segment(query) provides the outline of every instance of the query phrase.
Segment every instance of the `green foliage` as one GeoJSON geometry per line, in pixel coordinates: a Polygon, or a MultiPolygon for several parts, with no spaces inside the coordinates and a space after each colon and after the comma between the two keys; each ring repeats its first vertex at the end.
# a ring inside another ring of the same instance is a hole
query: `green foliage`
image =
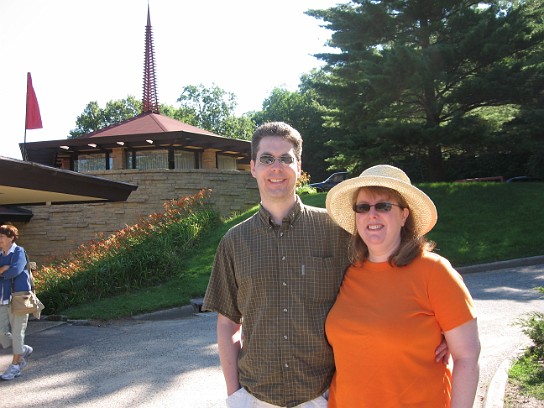
{"type": "MultiPolygon", "coordinates": [[[[519,319],[516,323],[522,327],[522,331],[532,340],[533,344],[513,365],[509,372],[510,381],[520,387],[522,393],[529,395],[544,401],[544,366],[542,362],[544,358],[544,313],[538,312],[534,312],[529,314],[524,318],[519,319]]],[[[544,288],[539,286],[536,290],[544,293],[544,288]]]]}
{"type": "Polygon", "coordinates": [[[318,94],[310,86],[313,76],[318,74],[314,73],[303,76],[301,84],[298,91],[292,92],[282,88],[274,88],[269,96],[263,101],[262,110],[253,114],[253,118],[256,123],[260,124],[270,121],[282,121],[288,123],[298,130],[302,136],[304,141],[303,145],[302,166],[303,170],[310,174],[314,180],[320,180],[326,178],[329,166],[327,159],[335,154],[332,148],[326,144],[332,139],[333,130],[324,127],[326,110],[319,101],[318,94]]]}
{"type": "Polygon", "coordinates": [[[243,116],[239,118],[234,115],[237,104],[235,94],[226,91],[214,84],[209,89],[200,83],[199,85],[189,85],[184,87],[177,101],[181,104],[181,108],[186,112],[190,113],[191,119],[188,123],[215,133],[219,135],[246,140],[250,139],[255,126],[252,120],[247,116],[243,116]]]}
{"type": "Polygon", "coordinates": [[[222,237],[231,227],[248,218],[258,210],[258,205],[243,213],[226,220],[218,225],[214,223],[212,228],[207,228],[200,237],[199,242],[194,248],[176,259],[178,263],[176,268],[177,272],[169,279],[159,285],[130,291],[107,298],[99,299],[63,309],[61,313],[75,319],[111,319],[188,304],[191,298],[202,296],[206,289],[217,246],[222,237]]]}
{"type": "Polygon", "coordinates": [[[533,397],[540,400],[544,400],[544,368],[542,364],[542,360],[535,355],[527,353],[514,363],[509,372],[509,377],[512,382],[520,387],[522,393],[533,397]]]}
{"type": "Polygon", "coordinates": [[[522,330],[533,342],[533,346],[530,352],[542,360],[544,357],[544,313],[538,312],[534,312],[529,314],[524,318],[518,320],[517,324],[523,328],[522,330]]]}
{"type": "MultiPolygon", "coordinates": [[[[199,127],[223,136],[247,140],[251,139],[255,124],[250,115],[235,116],[234,111],[237,105],[235,95],[224,90],[214,84],[210,89],[201,84],[185,86],[178,100],[181,106],[177,107],[166,105],[160,105],[161,114],[194,126],[199,127]]],[[[133,96],[129,96],[125,99],[108,101],[104,109],[100,108],[97,102],[90,102],[85,108],[83,112],[76,120],[76,128],[70,131],[69,137],[73,138],[99,130],[108,126],[113,125],[134,117],[141,113],[141,101],[136,100],[133,96]]]]}
{"type": "Polygon", "coordinates": [[[296,191],[298,195],[303,196],[301,195],[313,194],[317,193],[317,190],[309,185],[307,184],[305,184],[297,188],[296,191]]]}
{"type": "Polygon", "coordinates": [[[78,249],[42,268],[36,276],[36,289],[42,300],[47,306],[49,313],[54,313],[65,308],[142,288],[160,284],[183,272],[179,262],[196,244],[203,233],[218,224],[220,216],[205,203],[210,193],[204,190],[196,195],[168,201],[164,203],[165,211],[144,217],[136,224],[124,228],[107,237],[80,245],[78,249]]]}
{"type": "Polygon", "coordinates": [[[497,127],[508,122],[510,112],[499,110],[501,106],[525,107],[530,110],[537,106],[544,88],[544,22],[544,5],[541,1],[503,2],[498,6],[495,1],[471,2],[453,2],[449,0],[408,0],[403,2],[362,0],[338,5],[326,10],[309,10],[308,14],[322,20],[333,33],[330,44],[337,52],[319,55],[326,63],[321,76],[316,77],[313,86],[320,94],[322,103],[329,108],[328,126],[342,129],[342,133],[336,134],[332,144],[338,151],[332,164],[337,168],[365,168],[377,162],[401,162],[418,161],[425,165],[422,171],[426,180],[441,181],[448,180],[444,161],[453,157],[472,157],[475,162],[481,153],[511,153],[497,127]],[[495,110],[494,115],[480,110],[484,107],[495,110]]]}
{"type": "Polygon", "coordinates": [[[70,138],[75,138],[80,136],[126,120],[137,116],[141,111],[141,102],[137,100],[132,96],[127,96],[126,99],[108,101],[104,109],[99,107],[97,101],[90,102],[85,108],[83,112],[76,120],[76,128],[70,131],[70,138]]]}

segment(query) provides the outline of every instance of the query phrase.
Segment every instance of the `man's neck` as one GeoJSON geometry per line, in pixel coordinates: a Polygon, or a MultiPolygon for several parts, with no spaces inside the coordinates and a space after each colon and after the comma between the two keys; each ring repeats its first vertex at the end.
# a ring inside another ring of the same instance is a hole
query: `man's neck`
{"type": "Polygon", "coordinates": [[[290,212],[295,204],[296,200],[295,195],[289,200],[284,199],[276,201],[273,200],[261,201],[261,205],[271,214],[273,222],[277,225],[282,225],[283,219],[287,217],[290,212]]]}

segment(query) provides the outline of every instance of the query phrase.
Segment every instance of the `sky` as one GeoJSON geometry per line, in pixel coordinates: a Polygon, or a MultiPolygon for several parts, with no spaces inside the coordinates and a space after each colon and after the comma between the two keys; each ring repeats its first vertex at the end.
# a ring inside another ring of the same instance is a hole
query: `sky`
{"type": "Polygon", "coordinates": [[[43,129],[26,130],[26,142],[65,139],[88,103],[95,100],[102,109],[108,101],[122,99],[130,95],[142,99],[143,74],[147,9],[149,3],[155,55],[155,68],[159,104],[179,106],[176,101],[185,86],[202,84],[207,87],[215,85],[235,95],[238,103],[237,114],[262,109],[262,103],[275,87],[282,87],[292,91],[296,90],[301,75],[323,64],[312,55],[327,50],[325,44],[332,32],[320,26],[321,21],[304,14],[307,9],[325,9],[338,4],[340,0],[148,0],[0,0],[0,156],[21,159],[19,145],[25,138],[26,76],[30,72],[40,108],[43,129]]]}

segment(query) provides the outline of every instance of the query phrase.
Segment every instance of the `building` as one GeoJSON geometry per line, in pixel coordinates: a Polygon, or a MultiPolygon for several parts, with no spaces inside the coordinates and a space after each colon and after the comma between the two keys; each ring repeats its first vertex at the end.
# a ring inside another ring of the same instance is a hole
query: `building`
{"type": "Polygon", "coordinates": [[[59,256],[100,234],[108,234],[138,221],[140,217],[163,210],[164,201],[194,194],[204,188],[212,190],[211,202],[223,216],[241,212],[258,203],[259,197],[256,183],[249,171],[251,149],[249,141],[224,137],[170,118],[160,114],[156,88],[153,46],[149,9],[148,7],[146,34],[142,112],[134,118],[77,138],[26,143],[19,145],[24,156],[31,162],[60,169],[60,171],[73,172],[108,180],[115,183],[138,186],[125,202],[111,202],[101,201],[87,204],[49,205],[42,206],[26,205],[21,210],[32,212],[32,221],[18,226],[21,232],[21,242],[38,263],[46,263],[51,256],[59,256]]]}

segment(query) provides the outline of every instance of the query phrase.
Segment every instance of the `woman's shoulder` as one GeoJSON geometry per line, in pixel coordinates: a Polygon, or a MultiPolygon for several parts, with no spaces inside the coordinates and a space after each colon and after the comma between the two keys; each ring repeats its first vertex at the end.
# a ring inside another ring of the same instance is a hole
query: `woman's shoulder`
{"type": "Polygon", "coordinates": [[[434,252],[424,251],[421,256],[417,260],[418,262],[429,267],[433,267],[443,269],[449,269],[447,270],[453,269],[452,265],[448,259],[434,252]]]}
{"type": "Polygon", "coordinates": [[[15,246],[14,250],[13,251],[14,253],[23,254],[25,253],[25,251],[23,247],[18,245],[14,243],[13,245],[15,246]]]}

